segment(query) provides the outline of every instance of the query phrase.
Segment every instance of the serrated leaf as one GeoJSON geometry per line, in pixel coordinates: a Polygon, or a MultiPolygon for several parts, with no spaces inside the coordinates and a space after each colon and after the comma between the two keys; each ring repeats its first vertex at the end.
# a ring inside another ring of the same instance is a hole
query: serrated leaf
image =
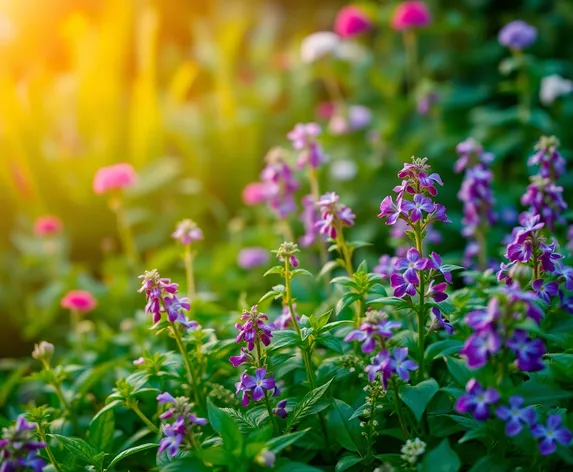
{"type": "Polygon", "coordinates": [[[260,424],[256,419],[248,414],[232,408],[221,408],[221,410],[228,414],[235,422],[243,433],[248,433],[259,428],[260,424]]]}
{"type": "Polygon", "coordinates": [[[56,440],[75,457],[80,460],[89,464],[96,465],[96,457],[99,453],[99,451],[95,450],[92,446],[82,439],[74,437],[68,437],[57,434],[49,434],[48,436],[56,440]]]}
{"type": "Polygon", "coordinates": [[[154,443],[147,443],[145,444],[139,445],[126,450],[121,452],[116,456],[114,458],[109,464],[108,469],[112,468],[115,465],[120,461],[130,456],[138,453],[143,451],[158,447],[158,444],[154,443]]]}
{"type": "Polygon", "coordinates": [[[298,402],[293,411],[289,416],[287,421],[287,425],[285,429],[285,433],[289,431],[305,417],[309,415],[311,411],[311,409],[325,393],[333,380],[332,378],[329,382],[309,392],[298,402]]]}

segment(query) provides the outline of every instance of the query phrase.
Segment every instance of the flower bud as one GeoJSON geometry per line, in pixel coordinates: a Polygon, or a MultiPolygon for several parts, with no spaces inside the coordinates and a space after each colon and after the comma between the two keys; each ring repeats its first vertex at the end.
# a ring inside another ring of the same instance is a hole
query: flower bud
{"type": "Polygon", "coordinates": [[[49,364],[53,356],[54,352],[54,345],[45,341],[43,341],[38,344],[36,344],[34,349],[32,353],[32,357],[37,360],[41,361],[41,362],[49,364]]]}
{"type": "Polygon", "coordinates": [[[266,449],[264,449],[256,456],[255,461],[256,463],[264,467],[270,468],[274,466],[276,458],[276,455],[270,451],[266,449]]]}
{"type": "Polygon", "coordinates": [[[297,268],[299,265],[299,261],[296,256],[292,255],[291,255],[289,259],[291,264],[294,267],[292,268],[297,268]]]}

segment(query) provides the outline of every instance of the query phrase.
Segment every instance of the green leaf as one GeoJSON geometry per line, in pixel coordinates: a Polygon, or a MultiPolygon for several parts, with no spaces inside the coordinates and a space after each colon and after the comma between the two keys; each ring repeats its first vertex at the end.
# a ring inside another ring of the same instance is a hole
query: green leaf
{"type": "Polygon", "coordinates": [[[229,414],[213,405],[212,402],[208,402],[208,415],[210,423],[214,430],[218,432],[223,440],[223,442],[225,449],[232,451],[240,447],[243,442],[243,437],[238,426],[229,414]]]}
{"type": "Polygon", "coordinates": [[[211,471],[214,469],[205,465],[199,460],[193,457],[182,457],[166,463],[158,467],[159,472],[206,472],[211,471]]]}
{"type": "Polygon", "coordinates": [[[533,404],[540,403],[549,406],[557,405],[558,401],[573,397],[573,391],[569,390],[564,390],[554,384],[548,384],[542,383],[537,380],[532,379],[523,383],[516,389],[515,394],[518,395],[523,396],[529,404],[533,404]]]}
{"type": "Polygon", "coordinates": [[[96,383],[100,382],[103,377],[109,372],[120,366],[124,358],[117,358],[103,363],[87,370],[78,377],[73,384],[72,391],[78,396],[82,396],[89,392],[96,383]]]}
{"type": "Polygon", "coordinates": [[[339,338],[329,333],[322,333],[319,337],[315,338],[317,343],[334,351],[339,354],[344,354],[344,347],[345,343],[339,338]]]}
{"type": "Polygon", "coordinates": [[[332,330],[338,327],[346,325],[351,324],[355,321],[352,320],[339,320],[341,321],[336,321],[326,324],[319,332],[324,333],[332,330]]]}
{"type": "Polygon", "coordinates": [[[27,371],[30,365],[30,363],[26,361],[21,363],[18,367],[12,371],[8,377],[3,380],[0,386],[0,409],[4,406],[10,394],[27,371]]]}
{"type": "Polygon", "coordinates": [[[270,290],[260,298],[258,303],[261,303],[268,299],[275,298],[280,296],[280,294],[273,290],[270,290]]]}
{"type": "Polygon", "coordinates": [[[399,309],[405,309],[410,308],[410,305],[404,300],[400,298],[394,297],[383,297],[369,300],[367,304],[372,305],[393,306],[399,309]]]}
{"type": "Polygon", "coordinates": [[[263,277],[265,277],[272,274],[280,274],[282,275],[284,271],[284,267],[282,266],[275,266],[267,270],[263,275],[263,277]]]}
{"type": "Polygon", "coordinates": [[[277,454],[284,449],[290,445],[294,443],[304,436],[310,429],[310,428],[296,432],[284,435],[277,437],[272,439],[267,442],[267,448],[273,453],[277,454]]]}
{"type": "Polygon", "coordinates": [[[297,346],[301,344],[301,340],[298,334],[294,330],[290,329],[283,329],[285,330],[274,331],[272,341],[270,348],[273,351],[286,347],[291,346],[297,346]]]}
{"type": "Polygon", "coordinates": [[[363,458],[358,456],[352,455],[346,455],[341,458],[337,463],[335,467],[335,472],[342,472],[359,463],[363,461],[363,458]]]}
{"type": "Polygon", "coordinates": [[[377,295],[381,296],[385,298],[388,297],[387,291],[383,285],[377,283],[368,289],[368,293],[370,294],[377,295]]]}
{"type": "Polygon", "coordinates": [[[260,427],[260,423],[256,421],[256,419],[248,414],[241,411],[230,408],[221,408],[221,410],[230,416],[235,422],[243,433],[247,433],[260,427]]]}
{"type": "Polygon", "coordinates": [[[317,277],[318,278],[320,278],[331,272],[331,271],[340,266],[339,262],[334,260],[326,263],[321,269],[317,277]]]}
{"type": "Polygon", "coordinates": [[[285,432],[289,431],[300,421],[311,413],[312,408],[324,394],[334,379],[331,379],[330,381],[319,387],[307,393],[296,405],[291,415],[289,415],[285,432]]]}
{"type": "Polygon", "coordinates": [[[428,453],[426,453],[421,466],[421,472],[458,472],[461,466],[461,462],[458,456],[451,448],[447,439],[444,439],[440,444],[440,445],[428,453]]]}
{"type": "Polygon", "coordinates": [[[332,313],[332,309],[328,311],[321,314],[314,313],[310,316],[309,321],[312,328],[317,331],[323,328],[328,322],[332,313]]]}
{"type": "Polygon", "coordinates": [[[463,360],[457,358],[451,357],[446,357],[446,364],[448,369],[450,373],[454,379],[460,386],[464,387],[467,383],[473,376],[472,372],[463,360]]]}
{"type": "Polygon", "coordinates": [[[82,439],[73,437],[68,437],[57,434],[49,434],[49,436],[55,439],[76,458],[89,464],[98,465],[96,456],[100,453],[89,444],[82,439]]]}
{"type": "Polygon", "coordinates": [[[204,449],[198,449],[195,453],[202,461],[210,466],[217,465],[221,466],[228,465],[233,459],[232,454],[227,451],[221,446],[217,446],[204,449]]]}
{"type": "Polygon", "coordinates": [[[449,264],[444,264],[442,267],[444,271],[450,271],[465,270],[465,267],[457,265],[449,264]]]}
{"type": "Polygon", "coordinates": [[[506,463],[505,465],[505,458],[497,456],[484,456],[478,461],[474,464],[468,472],[505,472],[509,469],[506,463]]]}
{"type": "Polygon", "coordinates": [[[317,468],[303,463],[291,461],[286,459],[280,459],[272,470],[275,472],[323,472],[322,469],[317,468]]]}
{"type": "Polygon", "coordinates": [[[429,361],[433,360],[439,357],[446,356],[451,354],[458,353],[463,345],[463,341],[455,339],[447,339],[445,340],[439,341],[429,345],[426,350],[425,354],[425,358],[429,361]]]}
{"type": "Polygon", "coordinates": [[[341,313],[344,309],[361,298],[362,296],[363,295],[353,292],[349,292],[344,295],[339,301],[336,306],[335,312],[337,314],[341,313]]]}
{"type": "Polygon", "coordinates": [[[291,274],[294,276],[312,276],[313,274],[307,270],[305,269],[300,268],[292,271],[291,274]]]}
{"type": "Polygon", "coordinates": [[[329,430],[337,432],[334,436],[335,440],[344,448],[352,452],[359,452],[363,442],[361,434],[360,421],[358,418],[349,419],[353,416],[354,409],[344,402],[335,398],[327,419],[329,426],[329,430]]]}
{"type": "Polygon", "coordinates": [[[423,381],[414,386],[409,385],[405,385],[400,388],[399,395],[401,399],[410,409],[413,413],[417,421],[420,421],[427,406],[431,399],[439,391],[439,386],[435,379],[429,379],[424,381],[423,381]]]}
{"type": "Polygon", "coordinates": [[[95,448],[100,451],[108,451],[113,441],[115,428],[115,418],[113,408],[121,401],[115,401],[105,406],[95,415],[90,424],[88,432],[88,442],[95,448]]]}
{"type": "Polygon", "coordinates": [[[118,454],[109,464],[108,469],[110,469],[120,461],[130,456],[138,453],[143,451],[158,447],[158,444],[154,443],[148,443],[139,445],[123,451],[118,454]]]}

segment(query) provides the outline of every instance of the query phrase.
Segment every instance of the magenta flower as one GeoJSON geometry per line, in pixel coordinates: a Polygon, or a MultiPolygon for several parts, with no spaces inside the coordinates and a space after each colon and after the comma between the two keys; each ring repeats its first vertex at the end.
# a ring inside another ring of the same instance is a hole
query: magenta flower
{"type": "Polygon", "coordinates": [[[253,182],[246,185],[242,193],[243,202],[247,205],[256,205],[265,202],[267,198],[267,185],[262,182],[253,182]]]}
{"type": "Polygon", "coordinates": [[[61,300],[61,306],[66,309],[79,312],[84,313],[91,311],[97,306],[97,301],[89,291],[83,290],[72,290],[67,293],[61,300]]]}
{"type": "Polygon", "coordinates": [[[425,189],[430,195],[435,196],[437,195],[437,191],[434,184],[435,183],[440,184],[438,185],[443,186],[443,183],[439,174],[433,173],[429,175],[425,172],[418,172],[418,179],[421,187],[425,189]]]}
{"type": "Polygon", "coordinates": [[[251,356],[246,352],[245,351],[243,347],[242,347],[240,351],[240,355],[236,356],[232,356],[228,359],[233,366],[233,367],[237,367],[240,365],[251,361],[251,356]]]}
{"type": "Polygon", "coordinates": [[[445,282],[434,284],[434,281],[432,280],[429,285],[426,292],[426,296],[433,298],[437,302],[441,302],[447,299],[448,295],[444,292],[447,287],[447,283],[445,282]]]}
{"type": "Polygon", "coordinates": [[[416,248],[410,248],[408,251],[405,259],[400,259],[396,262],[395,269],[398,270],[404,270],[403,277],[407,282],[414,285],[418,285],[420,282],[418,275],[418,271],[422,271],[426,269],[428,264],[428,259],[422,257],[416,248]]]}
{"type": "Polygon", "coordinates": [[[434,252],[432,252],[428,259],[428,262],[425,269],[430,269],[435,270],[442,274],[445,280],[449,284],[453,283],[451,272],[444,267],[446,266],[442,264],[442,260],[440,255],[434,252]]]}
{"type": "Polygon", "coordinates": [[[501,405],[496,410],[496,415],[502,420],[506,421],[506,432],[507,436],[511,437],[515,436],[521,432],[524,426],[531,427],[535,422],[536,416],[535,412],[531,406],[522,407],[525,401],[521,396],[511,396],[509,399],[509,406],[501,405]]]}
{"type": "Polygon", "coordinates": [[[257,341],[261,342],[266,346],[268,346],[272,337],[271,328],[268,324],[264,323],[268,321],[268,317],[264,314],[257,311],[257,306],[255,305],[249,310],[244,311],[241,317],[242,320],[246,321],[244,324],[238,323],[234,326],[240,331],[236,338],[236,342],[239,343],[243,341],[247,343],[248,351],[252,351],[255,347],[257,341]]]}
{"type": "Polygon", "coordinates": [[[547,425],[538,424],[534,425],[531,429],[533,436],[541,440],[539,444],[539,450],[542,455],[549,455],[555,452],[556,448],[556,442],[564,446],[569,446],[573,437],[572,431],[562,426],[562,418],[558,415],[550,415],[547,420],[547,425]]]}
{"type": "Polygon", "coordinates": [[[316,226],[321,234],[327,235],[330,239],[336,239],[338,232],[344,228],[353,226],[355,217],[351,209],[343,205],[338,204],[339,196],[333,192],[330,192],[323,195],[317,203],[320,209],[320,219],[317,221],[316,226]]]}
{"type": "Polygon", "coordinates": [[[371,29],[373,25],[368,15],[359,8],[355,6],[350,5],[341,8],[336,17],[334,27],[334,31],[340,36],[344,38],[357,36],[371,29]]]}
{"type": "Polygon", "coordinates": [[[35,220],[34,225],[34,232],[37,236],[42,237],[52,237],[60,233],[61,233],[63,225],[61,221],[58,217],[51,215],[45,215],[35,220]]]}
{"type": "Polygon", "coordinates": [[[475,419],[482,421],[487,419],[490,415],[489,406],[498,402],[500,398],[499,394],[494,388],[483,389],[483,388],[476,379],[470,379],[466,385],[466,393],[459,398],[456,404],[456,410],[460,413],[471,413],[475,419]]]}
{"type": "Polygon", "coordinates": [[[412,28],[427,27],[431,21],[431,14],[425,2],[412,0],[400,3],[395,10],[391,20],[391,26],[396,30],[404,30],[412,28]]]}
{"type": "Polygon", "coordinates": [[[409,216],[412,223],[414,223],[422,219],[423,215],[423,212],[430,213],[434,211],[435,205],[430,198],[425,196],[422,194],[415,194],[414,197],[414,201],[406,201],[406,200],[402,202],[402,209],[407,212],[411,212],[409,216]]]}

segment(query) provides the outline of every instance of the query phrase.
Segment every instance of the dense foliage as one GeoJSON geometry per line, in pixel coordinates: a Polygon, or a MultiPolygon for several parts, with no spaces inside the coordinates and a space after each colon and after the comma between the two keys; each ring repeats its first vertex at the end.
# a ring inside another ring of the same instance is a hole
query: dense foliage
{"type": "MultiPolygon", "coordinates": [[[[557,2],[546,17],[526,22],[513,16],[492,35],[472,27],[462,32],[461,15],[487,11],[487,2],[467,2],[456,10],[437,11],[429,1],[349,4],[336,12],[332,31],[318,31],[298,40],[296,58],[275,74],[315,85],[326,101],[294,96],[280,116],[295,119],[266,155],[258,178],[242,188],[242,204],[230,222],[223,205],[207,192],[195,198],[200,212],[179,201],[182,190],[179,159],[145,159],[153,148],[137,147],[136,158],[104,163],[91,171],[93,198],[107,203],[118,237],[103,240],[101,264],[81,262],[67,250],[74,221],[52,211],[14,232],[15,249],[6,249],[5,260],[13,263],[0,297],[24,337],[37,341],[30,358],[3,359],[0,365],[0,472],[269,470],[284,471],[508,471],[569,470],[573,465],[572,440],[573,355],[569,352],[573,330],[573,234],[566,197],[572,188],[567,156],[572,141],[563,128],[573,111],[566,65],[553,57],[550,26],[573,14],[567,2],[557,2]],[[441,41],[458,37],[469,43],[464,52],[441,41]],[[173,215],[195,216],[171,225],[173,215]],[[221,221],[227,221],[227,232],[221,235],[221,221]],[[498,59],[499,68],[485,66],[498,59]]],[[[10,173],[15,196],[29,191],[30,174],[10,173]]],[[[223,160],[217,172],[232,181],[235,166],[224,169],[223,160]]],[[[273,116],[273,110],[257,102],[249,106],[273,116]]],[[[225,140],[223,124],[213,140],[225,140]]],[[[535,1],[524,12],[537,11],[535,1]]]]}

